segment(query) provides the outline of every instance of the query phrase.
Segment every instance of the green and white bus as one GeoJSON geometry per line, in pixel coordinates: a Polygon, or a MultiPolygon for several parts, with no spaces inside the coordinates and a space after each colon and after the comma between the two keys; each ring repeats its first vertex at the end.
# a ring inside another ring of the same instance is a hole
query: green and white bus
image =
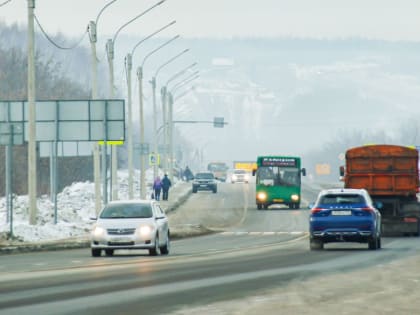
{"type": "Polygon", "coordinates": [[[258,210],[265,209],[274,204],[282,204],[286,205],[291,209],[297,209],[300,207],[301,197],[301,176],[306,176],[306,170],[301,167],[301,161],[300,157],[280,156],[259,156],[257,159],[257,169],[253,170],[253,175],[256,175],[256,202],[258,210]]]}

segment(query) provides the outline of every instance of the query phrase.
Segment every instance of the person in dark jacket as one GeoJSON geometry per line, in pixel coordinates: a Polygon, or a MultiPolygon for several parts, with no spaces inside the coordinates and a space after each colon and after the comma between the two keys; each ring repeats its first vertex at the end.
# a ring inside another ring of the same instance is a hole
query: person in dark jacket
{"type": "Polygon", "coordinates": [[[188,181],[193,179],[193,174],[189,167],[187,165],[183,173],[184,180],[188,182],[188,181]]]}
{"type": "Polygon", "coordinates": [[[164,177],[161,182],[162,186],[162,200],[168,200],[169,189],[171,186],[171,182],[166,173],[164,176],[164,177]]]}
{"type": "Polygon", "coordinates": [[[155,180],[153,185],[154,195],[154,199],[158,201],[160,200],[160,195],[162,187],[162,183],[160,178],[158,175],[155,180]]]}

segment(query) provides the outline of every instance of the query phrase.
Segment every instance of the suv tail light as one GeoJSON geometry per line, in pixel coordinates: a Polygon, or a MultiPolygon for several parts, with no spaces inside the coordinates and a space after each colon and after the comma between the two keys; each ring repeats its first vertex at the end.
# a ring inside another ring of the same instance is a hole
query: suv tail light
{"type": "Polygon", "coordinates": [[[370,207],[364,207],[362,208],[361,209],[361,210],[369,212],[375,212],[374,208],[370,207]]]}
{"type": "Polygon", "coordinates": [[[312,208],[311,211],[312,214],[318,213],[322,211],[323,210],[325,209],[323,208],[315,207],[317,208],[312,208]]]}

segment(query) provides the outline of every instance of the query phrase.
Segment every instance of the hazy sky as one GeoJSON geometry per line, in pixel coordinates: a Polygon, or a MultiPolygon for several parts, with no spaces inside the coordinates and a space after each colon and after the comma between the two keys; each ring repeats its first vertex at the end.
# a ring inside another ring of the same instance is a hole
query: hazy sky
{"type": "MultiPolygon", "coordinates": [[[[420,0],[169,0],[124,28],[123,33],[144,36],[175,19],[177,23],[161,35],[171,36],[176,33],[184,37],[220,37],[229,38],[233,36],[282,36],[330,38],[356,37],[395,40],[411,40],[420,41],[420,0]]],[[[100,10],[111,1],[97,0],[36,0],[36,14],[45,30],[52,35],[58,32],[77,37],[83,33],[90,19],[95,20],[100,10]]],[[[98,34],[112,35],[124,24],[157,2],[159,0],[117,0],[104,11],[98,23],[98,34]]],[[[26,25],[27,13],[27,0],[13,0],[0,7],[0,20],[9,24],[15,22],[26,25]]],[[[0,0],[0,5],[7,1],[0,0]]]]}

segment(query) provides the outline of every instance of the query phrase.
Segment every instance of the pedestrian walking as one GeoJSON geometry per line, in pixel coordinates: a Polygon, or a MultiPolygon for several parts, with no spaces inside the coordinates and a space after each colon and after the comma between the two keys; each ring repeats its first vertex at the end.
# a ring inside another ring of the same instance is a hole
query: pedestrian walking
{"type": "Polygon", "coordinates": [[[155,180],[153,185],[154,195],[155,200],[159,201],[160,199],[160,195],[162,187],[162,183],[160,178],[158,175],[155,180]]]}
{"type": "Polygon", "coordinates": [[[193,174],[189,167],[187,165],[183,173],[184,180],[188,182],[188,181],[193,179],[193,174]]]}
{"type": "Polygon", "coordinates": [[[171,186],[171,182],[166,173],[164,176],[164,177],[161,182],[162,186],[162,200],[168,200],[169,189],[171,186]]]}

